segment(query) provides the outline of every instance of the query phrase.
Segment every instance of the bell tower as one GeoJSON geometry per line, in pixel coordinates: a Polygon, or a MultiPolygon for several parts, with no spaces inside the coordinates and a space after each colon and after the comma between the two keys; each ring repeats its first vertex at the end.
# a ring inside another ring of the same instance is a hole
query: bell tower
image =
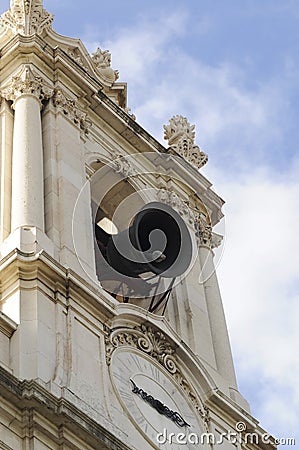
{"type": "Polygon", "coordinates": [[[45,10],[41,0],[11,0],[9,10],[2,15],[0,29],[0,95],[1,99],[0,118],[0,406],[0,448],[11,450],[174,449],[193,448],[195,444],[209,450],[221,443],[224,449],[275,449],[273,438],[264,439],[264,431],[252,416],[247,402],[238,391],[228,334],[214,264],[214,251],[223,238],[212,230],[222,218],[223,200],[211,189],[211,183],[201,174],[201,167],[207,163],[207,155],[195,144],[195,127],[182,116],[173,116],[164,128],[167,146],[162,145],[139,125],[127,105],[127,85],[118,80],[118,71],[111,68],[111,52],[98,48],[91,56],[80,40],[59,35],[52,28],[53,16],[45,10]]]}

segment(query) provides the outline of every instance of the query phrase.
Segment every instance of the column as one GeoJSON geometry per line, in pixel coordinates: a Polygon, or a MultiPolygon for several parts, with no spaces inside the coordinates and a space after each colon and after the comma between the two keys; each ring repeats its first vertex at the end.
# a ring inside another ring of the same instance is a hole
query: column
{"type": "Polygon", "coordinates": [[[11,84],[2,94],[6,99],[14,101],[12,107],[15,111],[14,124],[12,165],[12,184],[11,231],[26,226],[36,227],[40,231],[44,232],[44,198],[43,175],[43,153],[41,123],[41,114],[42,100],[52,97],[52,89],[47,86],[40,77],[35,76],[30,65],[24,65],[19,75],[13,78],[11,84]]]}
{"type": "Polygon", "coordinates": [[[13,113],[8,102],[4,99],[2,99],[0,113],[1,144],[0,153],[1,157],[0,158],[0,242],[3,242],[10,232],[11,220],[11,179],[12,157],[13,128],[14,120],[13,113]]]}
{"type": "Polygon", "coordinates": [[[199,256],[201,264],[201,269],[200,280],[204,287],[210,325],[217,367],[218,372],[222,375],[224,379],[228,381],[230,387],[237,390],[237,385],[231,350],[224,312],[220,291],[214,265],[212,247],[211,243],[212,239],[212,234],[211,227],[207,225],[201,229],[200,237],[199,256]]]}

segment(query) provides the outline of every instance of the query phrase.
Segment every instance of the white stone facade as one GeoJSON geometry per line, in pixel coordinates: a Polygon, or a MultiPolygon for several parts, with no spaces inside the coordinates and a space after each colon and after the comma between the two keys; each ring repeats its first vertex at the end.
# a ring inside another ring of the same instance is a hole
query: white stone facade
{"type": "MultiPolygon", "coordinates": [[[[1,95],[0,126],[1,130],[0,189],[0,449],[12,450],[150,449],[159,447],[153,435],[165,424],[178,432],[211,433],[217,440],[223,432],[236,431],[236,423],[241,422],[260,438],[264,431],[251,415],[248,405],[238,391],[222,304],[213,261],[213,248],[222,241],[212,228],[221,220],[223,200],[211,189],[211,184],[198,170],[206,161],[206,157],[194,143],[194,136],[169,143],[171,149],[166,149],[136,123],[126,105],[126,84],[117,81],[118,73],[110,67],[111,54],[100,49],[91,57],[79,40],[59,36],[51,27],[53,16],[44,10],[41,0],[11,0],[10,10],[2,16],[0,32],[1,60],[1,95]],[[172,207],[186,222],[197,250],[191,271],[172,288],[165,311],[149,312],[147,299],[125,302],[105,290],[99,281],[94,240],[92,203],[99,187],[108,194],[103,198],[103,210],[108,217],[124,200],[126,207],[119,215],[117,226],[125,228],[133,210],[150,201],[159,201],[172,207]],[[150,405],[131,387],[130,378],[143,384],[143,390],[159,398],[168,409],[178,410],[188,424],[183,428],[150,405]]],[[[255,445],[245,444],[241,448],[276,448],[273,443],[255,445]]],[[[234,450],[241,447],[226,439],[221,448],[234,450]]],[[[194,448],[167,443],[163,448],[194,448]]],[[[169,140],[172,132],[170,128],[165,130],[169,140]]],[[[207,442],[202,448],[213,448],[207,442]]]]}

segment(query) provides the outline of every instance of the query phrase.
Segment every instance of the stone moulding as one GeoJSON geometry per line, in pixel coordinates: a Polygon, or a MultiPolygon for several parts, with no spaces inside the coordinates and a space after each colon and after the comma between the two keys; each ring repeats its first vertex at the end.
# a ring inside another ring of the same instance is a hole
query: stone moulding
{"type": "Polygon", "coordinates": [[[188,162],[197,169],[199,169],[206,164],[208,160],[208,156],[203,152],[200,149],[194,142],[195,138],[195,125],[191,125],[186,118],[180,115],[176,115],[171,118],[168,125],[164,125],[164,138],[168,141],[169,149],[167,150],[172,150],[188,162]]]}
{"type": "Polygon", "coordinates": [[[132,328],[120,328],[112,330],[106,327],[106,334],[105,338],[106,350],[106,359],[107,365],[110,365],[113,353],[117,349],[123,347],[127,347],[136,349],[155,359],[175,380],[185,393],[187,397],[206,425],[207,426],[210,420],[209,410],[201,401],[196,393],[180,369],[178,359],[176,352],[176,347],[168,341],[166,337],[161,331],[157,330],[150,326],[143,325],[132,328]]]}
{"type": "Polygon", "coordinates": [[[11,338],[11,337],[16,330],[18,325],[11,319],[5,315],[5,314],[0,311],[0,332],[2,332],[6,337],[11,338]]]}
{"type": "Polygon", "coordinates": [[[53,100],[53,104],[56,109],[62,111],[64,115],[66,115],[73,123],[79,127],[82,134],[87,135],[92,124],[92,123],[87,116],[87,114],[80,108],[75,100],[67,98],[66,94],[60,89],[56,89],[54,93],[53,100]]]}
{"type": "MultiPolygon", "coordinates": [[[[60,430],[59,445],[71,444],[67,437],[70,431],[84,440],[88,444],[94,448],[98,448],[98,445],[106,449],[123,450],[130,450],[130,447],[123,442],[123,434],[116,425],[102,418],[102,423],[92,418],[88,412],[82,410],[82,405],[74,403],[67,399],[65,389],[61,391],[62,395],[58,398],[41,382],[37,380],[25,380],[21,381],[0,366],[0,396],[7,399],[15,405],[23,416],[29,411],[32,413],[36,412],[41,419],[45,418],[60,430]]],[[[41,431],[42,429],[39,421],[31,421],[25,429],[23,419],[22,424],[22,428],[34,433],[35,428],[41,431]]],[[[53,437],[53,441],[57,443],[57,433],[53,437]]],[[[47,432],[50,438],[52,437],[47,427],[47,432]]]]}
{"type": "Polygon", "coordinates": [[[53,21],[53,15],[49,13],[44,9],[42,0],[11,0],[9,10],[2,15],[0,22],[3,27],[11,30],[15,34],[20,34],[25,36],[29,36],[33,34],[41,34],[46,29],[50,28],[53,21]]]}

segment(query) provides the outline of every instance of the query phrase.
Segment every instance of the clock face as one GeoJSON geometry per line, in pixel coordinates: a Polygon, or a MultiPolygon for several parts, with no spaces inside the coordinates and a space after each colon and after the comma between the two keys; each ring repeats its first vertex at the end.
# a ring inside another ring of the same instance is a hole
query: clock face
{"type": "Polygon", "coordinates": [[[179,387],[164,370],[140,352],[120,350],[114,352],[111,362],[110,373],[115,390],[123,407],[133,423],[143,435],[155,448],[172,449],[195,449],[190,434],[200,436],[202,431],[198,423],[197,416],[185,398],[179,387]]]}

